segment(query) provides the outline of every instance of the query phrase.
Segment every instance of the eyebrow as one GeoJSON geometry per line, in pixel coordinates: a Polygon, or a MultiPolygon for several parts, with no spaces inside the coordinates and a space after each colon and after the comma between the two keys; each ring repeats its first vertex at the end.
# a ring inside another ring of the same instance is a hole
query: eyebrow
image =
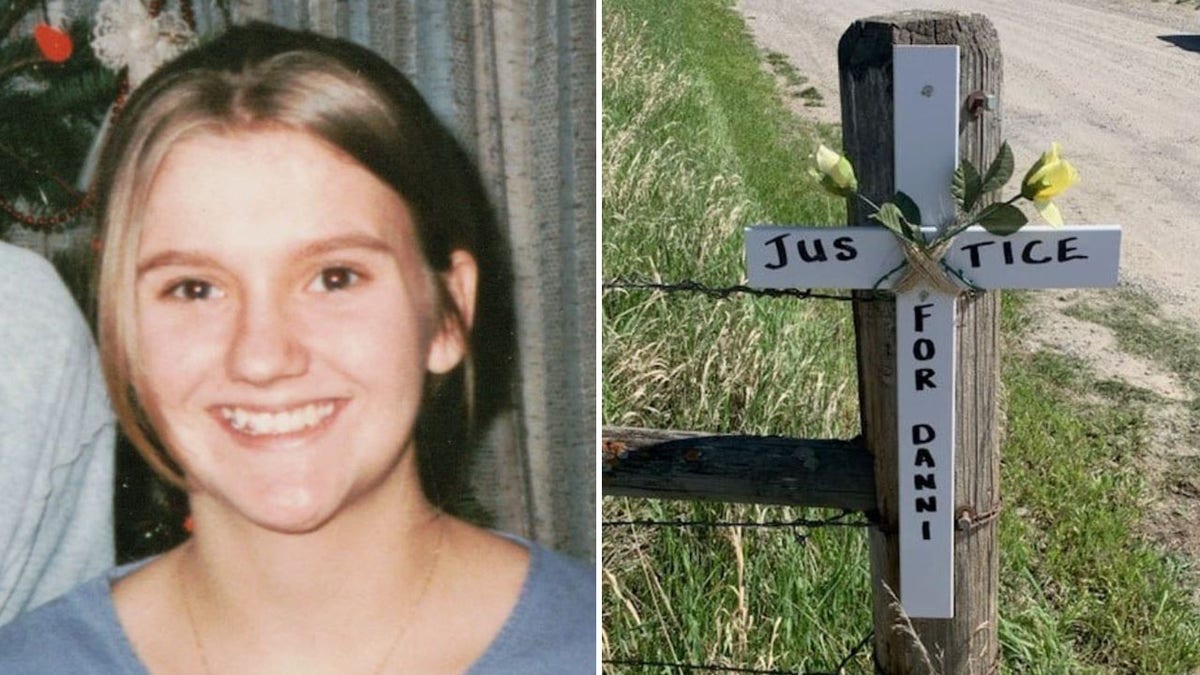
{"type": "Polygon", "coordinates": [[[320,239],[305,245],[298,250],[297,257],[306,258],[348,249],[363,249],[386,254],[390,256],[394,253],[392,246],[382,239],[373,235],[361,233],[355,233],[324,239],[320,239]]]}
{"type": "Polygon", "coordinates": [[[217,262],[209,256],[200,253],[169,250],[159,253],[146,260],[139,263],[135,274],[139,278],[148,272],[159,267],[176,266],[217,266],[217,262]]]}
{"type": "MultiPolygon", "coordinates": [[[[362,249],[389,255],[393,255],[394,251],[388,243],[373,235],[355,233],[316,240],[302,246],[293,256],[299,258],[309,258],[347,249],[362,249]]],[[[167,250],[157,254],[138,264],[136,274],[139,277],[156,268],[170,266],[220,266],[217,260],[206,254],[189,251],[167,250]]]]}

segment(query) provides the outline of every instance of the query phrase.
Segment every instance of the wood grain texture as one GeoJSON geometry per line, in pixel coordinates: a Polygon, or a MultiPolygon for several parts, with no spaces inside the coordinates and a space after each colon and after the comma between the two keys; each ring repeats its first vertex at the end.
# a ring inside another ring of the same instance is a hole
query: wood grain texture
{"type": "Polygon", "coordinates": [[[712,435],[696,432],[607,427],[603,428],[603,489],[604,495],[838,508],[871,512],[876,507],[872,458],[857,441],[800,439],[760,436],[712,435]]]}
{"type": "MultiPolygon", "coordinates": [[[[928,664],[911,637],[895,627],[906,622],[897,612],[892,589],[898,589],[897,480],[895,313],[892,303],[858,302],[855,309],[862,425],[866,448],[873,454],[881,528],[871,533],[875,651],[878,672],[890,675],[930,672],[957,674],[994,672],[999,655],[996,603],[998,583],[998,544],[995,518],[958,532],[955,544],[955,619],[910,621],[928,656],[928,664]]],[[[898,44],[956,44],[960,46],[960,98],[978,90],[996,95],[1000,105],[975,119],[963,105],[959,131],[960,156],[985,169],[1001,144],[1002,98],[1002,64],[998,39],[992,24],[982,15],[914,11],[864,19],[851,24],[839,42],[839,63],[845,151],[857,170],[861,192],[878,203],[891,196],[894,184],[891,46],[898,44]]],[[[955,512],[987,513],[999,501],[999,451],[997,417],[998,380],[998,293],[959,296],[957,312],[956,441],[955,512]]],[[[848,204],[850,225],[867,225],[869,213],[857,203],[848,204]]]]}

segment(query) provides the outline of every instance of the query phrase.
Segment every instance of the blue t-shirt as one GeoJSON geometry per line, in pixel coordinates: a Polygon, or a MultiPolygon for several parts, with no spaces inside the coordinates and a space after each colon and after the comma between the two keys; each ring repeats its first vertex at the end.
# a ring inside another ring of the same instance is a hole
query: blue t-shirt
{"type": "MultiPolygon", "coordinates": [[[[468,669],[468,675],[594,673],[596,660],[595,578],[589,569],[578,561],[523,540],[516,540],[530,549],[530,566],[518,600],[499,633],[481,657],[468,669]]],[[[111,596],[111,584],[140,566],[140,562],[114,569],[46,605],[25,614],[0,629],[0,673],[18,675],[62,675],[66,673],[85,673],[101,675],[147,675],[148,671],[136,655],[120,625],[111,596]]]]}

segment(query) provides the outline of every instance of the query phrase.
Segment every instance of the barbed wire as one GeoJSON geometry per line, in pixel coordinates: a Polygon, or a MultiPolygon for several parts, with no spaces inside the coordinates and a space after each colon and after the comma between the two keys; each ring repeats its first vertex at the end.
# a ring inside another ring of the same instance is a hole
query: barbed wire
{"type": "MultiPolygon", "coordinates": [[[[863,300],[867,302],[892,299],[890,295],[882,292],[860,293],[857,297],[847,294],[834,294],[815,291],[811,289],[759,289],[740,284],[720,287],[710,286],[694,280],[666,283],[641,279],[617,278],[602,281],[602,290],[638,290],[667,293],[698,293],[712,298],[723,299],[740,294],[760,297],[810,299],[841,301],[863,300]]],[[[813,529],[831,527],[873,527],[875,523],[870,514],[865,514],[863,519],[847,520],[858,511],[843,510],[836,515],[823,519],[802,518],[783,520],[751,521],[743,520],[665,520],[645,519],[605,520],[601,522],[603,527],[729,528],[735,527],[769,529],[813,529]]],[[[664,668],[682,672],[723,672],[759,675],[844,675],[846,666],[857,657],[870,642],[873,636],[873,630],[856,644],[831,672],[767,669],[720,665],[625,659],[602,660],[604,665],[635,668],[664,668]]],[[[794,534],[801,545],[807,541],[807,534],[799,532],[794,534]]]]}
{"type": "Polygon", "coordinates": [[[860,654],[872,640],[874,632],[870,631],[867,635],[854,646],[832,671],[809,671],[765,669],[708,664],[697,664],[619,659],[603,660],[602,663],[607,665],[649,668],[672,668],[682,672],[699,671],[744,673],[758,675],[844,675],[845,667],[860,654]]]}
{"type": "Polygon", "coordinates": [[[739,527],[762,528],[810,528],[833,527],[871,527],[875,525],[869,518],[861,520],[848,521],[843,519],[858,512],[853,510],[844,510],[837,515],[822,519],[810,519],[802,518],[786,520],[756,521],[689,520],[658,520],[648,519],[606,520],[601,523],[603,527],[636,527],[640,526],[685,528],[694,527],[739,527]]]}
{"type": "Polygon", "coordinates": [[[602,290],[644,290],[668,293],[689,292],[702,294],[714,298],[724,299],[736,294],[766,297],[789,297],[801,299],[813,299],[843,301],[859,300],[869,302],[891,299],[891,295],[881,291],[862,293],[858,296],[820,292],[809,289],[761,289],[739,284],[727,286],[710,286],[694,280],[687,280],[669,283],[627,278],[616,278],[602,281],[602,290]]]}

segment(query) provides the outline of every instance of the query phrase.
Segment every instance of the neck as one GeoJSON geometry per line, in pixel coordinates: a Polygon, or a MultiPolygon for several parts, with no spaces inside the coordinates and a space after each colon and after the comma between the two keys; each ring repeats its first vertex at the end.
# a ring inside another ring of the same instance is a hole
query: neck
{"type": "Polygon", "coordinates": [[[296,535],[265,531],[240,536],[206,531],[210,525],[200,518],[196,519],[196,534],[183,550],[185,572],[213,598],[239,598],[284,605],[292,603],[307,606],[327,595],[342,595],[357,585],[372,591],[367,595],[377,595],[381,586],[398,585],[393,580],[410,580],[424,570],[438,530],[438,512],[431,507],[409,518],[396,518],[378,523],[371,533],[330,524],[315,532],[296,535]]]}
{"type": "Polygon", "coordinates": [[[192,496],[195,535],[178,552],[178,575],[196,625],[211,659],[220,660],[227,647],[238,646],[234,652],[274,659],[277,654],[289,655],[290,663],[279,660],[280,666],[313,670],[306,656],[317,644],[325,654],[363,653],[363,672],[370,672],[367,662],[392,649],[409,616],[435,586],[439,563],[447,558],[440,549],[450,547],[447,534],[452,522],[427,502],[415,485],[402,493],[415,496],[402,502],[392,499],[356,503],[314,531],[297,534],[275,532],[249,522],[200,492],[192,496]]]}
{"type": "Polygon", "coordinates": [[[399,508],[373,509],[361,504],[356,512],[343,513],[314,531],[299,534],[275,532],[251,523],[201,498],[193,498],[194,536],[182,553],[186,571],[214,597],[250,598],[260,601],[307,603],[319,599],[310,596],[346,592],[356,585],[396,584],[387,580],[409,580],[426,569],[428,554],[437,535],[437,510],[423,498],[399,508]]]}

